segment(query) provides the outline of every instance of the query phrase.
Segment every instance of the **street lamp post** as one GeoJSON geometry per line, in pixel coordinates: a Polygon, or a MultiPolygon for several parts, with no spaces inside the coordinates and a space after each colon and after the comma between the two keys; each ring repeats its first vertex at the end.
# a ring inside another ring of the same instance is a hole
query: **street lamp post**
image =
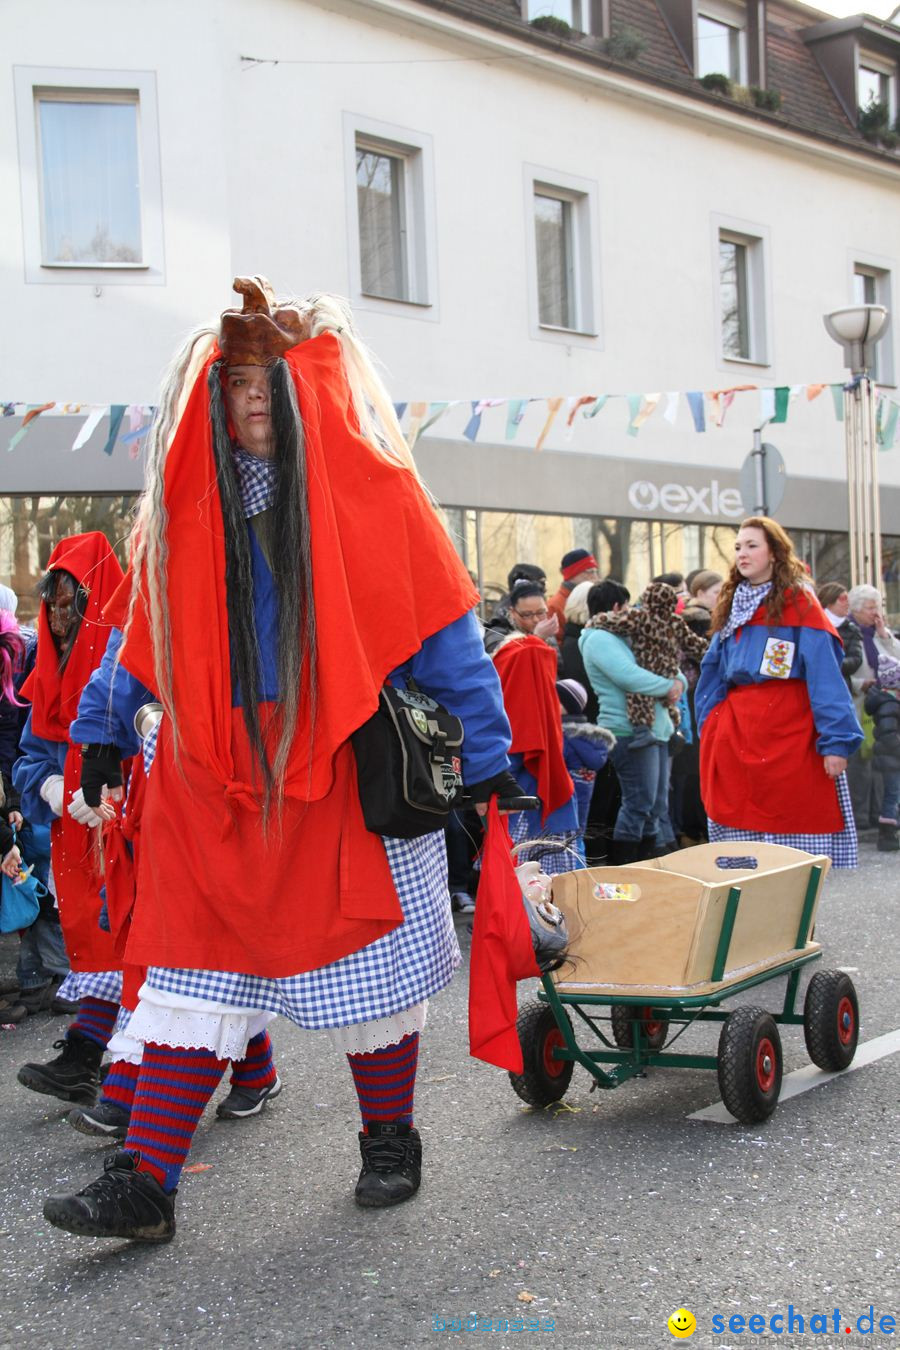
{"type": "Polygon", "coordinates": [[[851,586],[870,584],[881,590],[882,576],[880,509],[875,422],[875,385],[870,375],[877,343],[887,330],[889,319],[888,310],[882,305],[860,305],[836,310],[824,317],[825,326],[830,336],[843,347],[845,364],[853,376],[844,387],[843,402],[848,490],[850,565],[851,586]]]}

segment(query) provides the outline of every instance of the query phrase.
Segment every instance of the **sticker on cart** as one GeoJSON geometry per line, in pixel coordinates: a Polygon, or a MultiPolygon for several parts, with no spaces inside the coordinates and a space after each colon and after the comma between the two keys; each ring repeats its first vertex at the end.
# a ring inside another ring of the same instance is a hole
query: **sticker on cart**
{"type": "Polygon", "coordinates": [[[795,654],[796,644],[792,641],[773,637],[768,639],[766,643],[760,668],[760,673],[771,678],[786,679],[790,676],[795,654]]]}
{"type": "Polygon", "coordinates": [[[628,883],[616,883],[598,882],[593,885],[593,895],[595,899],[603,901],[635,901],[641,896],[640,888],[636,885],[628,883]]]}

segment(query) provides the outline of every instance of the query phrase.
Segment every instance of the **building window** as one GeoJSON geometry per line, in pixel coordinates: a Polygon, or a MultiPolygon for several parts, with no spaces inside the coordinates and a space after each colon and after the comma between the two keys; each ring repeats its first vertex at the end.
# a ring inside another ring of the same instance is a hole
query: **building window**
{"type": "Polygon", "coordinates": [[[749,268],[749,246],[746,242],[720,235],[719,251],[720,265],[720,287],[722,326],[722,347],[724,356],[749,360],[751,356],[750,331],[750,312],[748,278],[749,268]]]}
{"type": "Polygon", "coordinates": [[[747,57],[746,52],[746,8],[741,4],[715,3],[711,0],[698,8],[696,24],[696,73],[698,78],[715,73],[723,74],[736,83],[746,84],[747,57]]]}
{"type": "Polygon", "coordinates": [[[876,56],[862,52],[859,57],[857,84],[857,94],[859,109],[864,110],[875,104],[883,105],[892,124],[897,114],[897,74],[895,65],[876,56]]]}
{"type": "Polygon", "coordinates": [[[541,324],[562,328],[573,329],[577,327],[577,306],[573,230],[574,202],[536,191],[534,201],[538,288],[539,317],[541,324]]]}
{"type": "MultiPolygon", "coordinates": [[[[352,299],[378,308],[395,305],[398,313],[409,312],[410,305],[433,309],[436,298],[433,181],[430,138],[345,113],[348,217],[352,299]]],[[[420,317],[437,318],[435,312],[420,317]]]]}
{"type": "Polygon", "coordinates": [[[537,334],[574,333],[595,336],[598,330],[597,267],[598,246],[596,236],[598,211],[596,186],[588,181],[564,176],[551,182],[537,171],[526,168],[526,183],[530,221],[529,254],[531,261],[532,291],[537,334]]]}
{"type": "MultiPolygon", "coordinates": [[[[870,304],[884,305],[891,314],[892,308],[891,270],[884,267],[858,261],[854,263],[852,281],[852,303],[857,305],[870,304]]],[[[887,333],[875,344],[874,367],[870,373],[876,382],[883,385],[894,385],[894,373],[892,327],[888,326],[887,333]]]]}
{"type": "Polygon", "coordinates": [[[155,76],[148,72],[97,71],[17,67],[14,72],[19,136],[26,281],[48,283],[163,284],[164,264],[161,181],[156,114],[155,76]]]}
{"type": "Polygon", "coordinates": [[[556,18],[568,24],[570,28],[578,32],[589,33],[600,37],[608,36],[608,0],[524,0],[523,13],[528,22],[547,17],[556,18]]]}
{"type": "Polygon", "coordinates": [[[763,238],[728,228],[718,228],[716,241],[719,312],[720,355],[725,361],[746,361],[756,364],[768,364],[768,343],[765,271],[765,246],[763,238]]]}
{"type": "Polygon", "coordinates": [[[39,88],[34,94],[40,156],[40,192],[42,212],[42,260],[45,266],[102,266],[141,265],[143,261],[137,91],[122,91],[109,95],[39,88]]]}
{"type": "Polygon", "coordinates": [[[411,298],[407,243],[407,177],[405,156],[381,150],[357,141],[356,166],[361,279],[362,290],[372,296],[406,301],[411,298]]]}

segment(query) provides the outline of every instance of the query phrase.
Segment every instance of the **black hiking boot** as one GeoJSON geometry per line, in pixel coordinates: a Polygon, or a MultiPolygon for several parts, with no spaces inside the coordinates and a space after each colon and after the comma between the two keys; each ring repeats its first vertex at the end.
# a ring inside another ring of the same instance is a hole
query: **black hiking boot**
{"type": "Polygon", "coordinates": [[[367,1133],[359,1133],[359,1140],[363,1166],[355,1190],[355,1202],[362,1207],[383,1207],[403,1202],[416,1193],[420,1186],[422,1147],[418,1131],[407,1124],[376,1121],[369,1124],[367,1133]]]}
{"type": "Polygon", "coordinates": [[[116,1238],[153,1243],[169,1242],[174,1236],[176,1229],[174,1203],[176,1192],[166,1193],[152,1175],[137,1171],[138,1155],[121,1149],[106,1159],[103,1174],[78,1193],[48,1197],[42,1210],[46,1220],[57,1227],[77,1235],[116,1238]]]}
{"type": "Polygon", "coordinates": [[[95,1102],[100,1084],[100,1065],[104,1051],[102,1046],[74,1031],[70,1031],[64,1039],[54,1042],[53,1048],[62,1050],[57,1057],[46,1064],[27,1063],[17,1073],[18,1083],[39,1093],[55,1096],[63,1101],[91,1105],[95,1102]]]}

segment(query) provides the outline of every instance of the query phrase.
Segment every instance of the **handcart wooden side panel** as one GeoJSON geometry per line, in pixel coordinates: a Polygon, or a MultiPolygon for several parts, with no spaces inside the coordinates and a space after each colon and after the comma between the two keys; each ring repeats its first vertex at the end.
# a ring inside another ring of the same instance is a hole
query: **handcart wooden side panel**
{"type": "Polygon", "coordinates": [[[613,1088],[653,1067],[715,1068],[724,1104],[743,1123],[758,1123],[775,1110],[782,1081],[782,1052],[778,1025],[802,1025],[811,1060],[825,1070],[841,1070],[853,1060],[859,1033],[859,1003],[851,980],[843,971],[819,971],[808,984],[802,1015],[794,1010],[802,967],[821,957],[821,946],[810,938],[829,858],[777,845],[731,842],[703,845],[648,862],[616,868],[594,868],[558,875],[553,882],[553,902],[564,912],[569,934],[569,957],[558,971],[543,976],[538,999],[520,1010],[519,1033],[525,1071],[510,1076],[516,1093],[531,1105],[546,1105],[563,1097],[577,1062],[589,1071],[599,1088],[613,1088]],[[729,1012],[720,1007],[727,998],[781,976],[788,977],[780,1011],[745,1004],[729,1012]],[[717,1054],[673,1053],[670,1047],[695,1022],[721,1024],[717,1054]],[[592,1048],[581,1047],[570,1015],[595,1039],[592,1048]]]}
{"type": "Polygon", "coordinates": [[[675,995],[711,993],[738,979],[779,966],[799,955],[819,951],[818,945],[807,940],[801,950],[796,947],[801,919],[808,912],[807,933],[812,929],[822,885],[831,860],[777,845],[706,844],[650,862],[618,868],[590,868],[555,877],[552,898],[565,915],[570,937],[570,960],[553,976],[559,991],[675,995]],[[756,869],[719,867],[717,859],[740,859],[747,856],[758,862],[756,869]],[[725,926],[731,922],[725,968],[717,970],[716,959],[725,926]]]}

